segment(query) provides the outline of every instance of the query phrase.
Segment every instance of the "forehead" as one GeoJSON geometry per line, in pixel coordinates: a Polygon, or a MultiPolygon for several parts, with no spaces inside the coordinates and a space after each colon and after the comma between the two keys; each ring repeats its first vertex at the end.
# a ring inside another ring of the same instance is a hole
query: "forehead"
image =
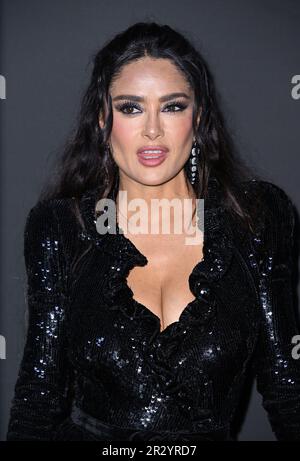
{"type": "Polygon", "coordinates": [[[111,85],[111,92],[113,96],[118,92],[123,90],[130,91],[135,95],[138,91],[144,93],[149,91],[168,92],[181,90],[191,94],[192,90],[184,74],[168,59],[155,59],[147,57],[137,61],[131,62],[125,65],[118,76],[113,81],[111,85]]]}

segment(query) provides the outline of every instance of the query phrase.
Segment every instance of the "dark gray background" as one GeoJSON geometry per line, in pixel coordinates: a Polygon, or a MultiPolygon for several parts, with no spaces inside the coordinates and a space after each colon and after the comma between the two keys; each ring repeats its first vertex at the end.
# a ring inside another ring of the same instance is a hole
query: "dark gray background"
{"type": "MultiPolygon", "coordinates": [[[[5,438],[10,403],[24,344],[25,278],[23,255],[23,230],[26,215],[36,199],[50,166],[74,123],[81,95],[91,71],[90,58],[108,38],[137,21],[152,19],[175,27],[192,39],[206,58],[214,76],[225,114],[242,155],[263,175],[283,188],[298,208],[300,201],[298,184],[300,131],[299,127],[300,99],[296,100],[291,97],[291,77],[300,73],[300,2],[296,0],[202,0],[194,1],[154,0],[150,2],[134,0],[2,0],[0,4],[1,38],[0,74],[5,76],[7,85],[6,100],[0,101],[1,135],[1,313],[0,333],[7,339],[7,359],[0,361],[1,384],[0,439],[5,438]]],[[[254,390],[240,436],[240,440],[274,440],[265,412],[261,405],[261,398],[254,390]]]]}

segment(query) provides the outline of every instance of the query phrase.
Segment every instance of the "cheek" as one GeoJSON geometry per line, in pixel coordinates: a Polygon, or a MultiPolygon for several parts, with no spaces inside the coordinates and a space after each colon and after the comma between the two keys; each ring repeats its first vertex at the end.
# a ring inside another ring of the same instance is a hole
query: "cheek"
{"type": "Polygon", "coordinates": [[[173,130],[173,135],[172,137],[175,142],[178,146],[184,147],[185,145],[189,143],[192,136],[193,135],[192,122],[189,120],[184,119],[184,120],[179,121],[181,122],[177,124],[176,129],[173,130]]]}
{"type": "MultiPolygon", "coordinates": [[[[135,142],[136,137],[136,133],[140,131],[141,127],[139,123],[135,124],[134,125],[133,120],[129,120],[121,116],[116,112],[114,116],[111,136],[112,142],[117,150],[121,149],[125,152],[131,144],[135,142]]],[[[183,145],[189,141],[193,131],[192,124],[192,110],[184,116],[179,116],[175,115],[166,117],[163,121],[164,129],[166,138],[168,139],[176,140],[176,143],[183,145]]]]}
{"type": "Polygon", "coordinates": [[[133,131],[134,130],[130,129],[130,125],[126,119],[117,115],[114,115],[113,126],[111,136],[113,145],[114,143],[116,146],[128,146],[128,144],[133,136],[133,131]]]}
{"type": "Polygon", "coordinates": [[[184,116],[180,116],[174,115],[174,116],[170,116],[170,120],[168,122],[169,127],[170,131],[172,131],[174,137],[178,140],[182,140],[182,142],[183,142],[187,141],[185,140],[190,137],[193,130],[192,123],[192,113],[190,112],[184,116]]]}

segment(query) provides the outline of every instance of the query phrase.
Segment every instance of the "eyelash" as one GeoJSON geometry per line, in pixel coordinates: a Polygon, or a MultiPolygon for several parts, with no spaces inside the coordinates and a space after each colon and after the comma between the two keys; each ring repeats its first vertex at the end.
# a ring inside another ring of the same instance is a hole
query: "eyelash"
{"type": "MultiPolygon", "coordinates": [[[[132,103],[131,101],[127,101],[115,107],[120,111],[122,112],[126,115],[136,115],[136,113],[127,113],[123,112],[124,110],[129,108],[133,108],[141,110],[141,107],[136,103],[132,103]]],[[[174,111],[167,111],[170,112],[172,114],[174,114],[178,112],[181,112],[186,109],[187,105],[184,104],[178,101],[174,101],[166,106],[165,109],[167,109],[171,107],[178,107],[181,109],[174,111]]]]}

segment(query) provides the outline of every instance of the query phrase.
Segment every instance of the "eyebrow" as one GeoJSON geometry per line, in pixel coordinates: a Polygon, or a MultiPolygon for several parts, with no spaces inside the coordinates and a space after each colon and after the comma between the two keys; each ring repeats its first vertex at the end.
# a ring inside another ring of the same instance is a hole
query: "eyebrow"
{"type": "MultiPolygon", "coordinates": [[[[171,93],[163,96],[159,98],[159,102],[164,102],[172,99],[182,97],[189,100],[192,99],[186,93],[182,92],[174,92],[176,93],[171,93]]],[[[145,98],[140,96],[127,94],[122,95],[114,96],[113,101],[124,100],[130,99],[131,100],[139,102],[144,102],[145,98]]]]}

